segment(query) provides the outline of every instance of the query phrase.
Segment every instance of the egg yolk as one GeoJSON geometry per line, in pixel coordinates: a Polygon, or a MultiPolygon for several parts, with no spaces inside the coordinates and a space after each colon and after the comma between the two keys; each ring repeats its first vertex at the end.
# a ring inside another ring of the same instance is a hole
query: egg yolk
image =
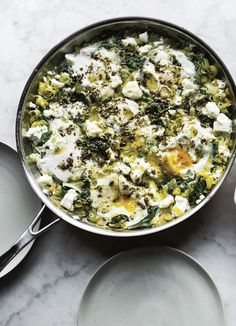
{"type": "Polygon", "coordinates": [[[181,170],[185,169],[191,166],[193,162],[191,157],[187,151],[186,149],[177,147],[169,150],[169,152],[164,158],[164,165],[166,169],[174,174],[178,174],[181,170]]]}

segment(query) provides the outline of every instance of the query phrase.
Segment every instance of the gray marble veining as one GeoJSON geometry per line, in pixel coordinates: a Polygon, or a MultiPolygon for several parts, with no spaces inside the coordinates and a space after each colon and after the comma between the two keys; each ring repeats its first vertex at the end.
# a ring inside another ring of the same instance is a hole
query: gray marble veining
{"type": "MultiPolygon", "coordinates": [[[[17,269],[0,282],[0,325],[7,326],[40,325],[38,326],[69,325],[76,325],[76,314],[80,297],[92,274],[99,265],[115,253],[132,247],[163,244],[179,248],[192,255],[206,268],[216,281],[226,307],[226,313],[229,326],[234,326],[236,318],[236,284],[235,280],[236,270],[236,208],[233,202],[233,192],[236,179],[234,166],[226,181],[213,199],[198,213],[192,218],[170,230],[142,238],[126,239],[107,238],[87,233],[61,222],[41,238],[36,241],[31,252],[17,269]]],[[[0,7],[0,119],[1,123],[0,139],[15,148],[14,129],[15,113],[22,90],[30,73],[44,54],[60,40],[81,27],[102,19],[130,15],[149,16],[173,22],[195,33],[212,46],[226,64],[234,77],[236,76],[236,59],[235,55],[236,43],[236,2],[232,0],[223,1],[213,0],[204,1],[194,0],[175,1],[171,0],[142,0],[132,1],[122,0],[118,1],[100,0],[71,0],[67,1],[53,0],[49,1],[43,0],[34,1],[0,0],[0,7]]]]}

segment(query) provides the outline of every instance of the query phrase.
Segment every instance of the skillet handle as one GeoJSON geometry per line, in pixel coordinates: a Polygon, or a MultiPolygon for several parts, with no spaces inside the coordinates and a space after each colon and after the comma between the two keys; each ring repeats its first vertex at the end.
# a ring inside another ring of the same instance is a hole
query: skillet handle
{"type": "Polygon", "coordinates": [[[36,239],[39,236],[48,230],[49,228],[60,220],[60,218],[57,219],[45,226],[41,229],[37,231],[33,231],[33,229],[40,219],[40,217],[45,208],[45,205],[44,205],[28,228],[16,241],[9,250],[2,255],[0,257],[0,272],[4,269],[15,256],[27,245],[32,241],[36,239]]]}

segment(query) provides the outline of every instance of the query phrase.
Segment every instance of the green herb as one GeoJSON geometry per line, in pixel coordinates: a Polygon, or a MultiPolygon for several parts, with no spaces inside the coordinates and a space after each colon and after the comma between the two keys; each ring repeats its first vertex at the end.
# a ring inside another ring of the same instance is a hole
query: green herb
{"type": "Polygon", "coordinates": [[[115,37],[117,38],[112,37],[112,38],[105,39],[100,42],[99,47],[100,48],[112,49],[114,48],[119,49],[123,47],[121,46],[123,46],[121,41],[121,37],[115,37]]]}
{"type": "Polygon", "coordinates": [[[202,115],[201,116],[200,114],[199,119],[201,123],[204,127],[211,127],[212,129],[213,125],[213,120],[210,118],[206,116],[202,115]]]}
{"type": "Polygon", "coordinates": [[[212,145],[212,161],[211,172],[215,167],[216,165],[217,167],[217,157],[216,159],[218,152],[218,144],[213,142],[212,145]]]}
{"type": "Polygon", "coordinates": [[[128,217],[126,215],[120,214],[121,215],[114,216],[108,224],[109,227],[110,225],[110,227],[119,229],[120,228],[124,225],[124,222],[128,220],[128,217]]]}
{"type": "Polygon", "coordinates": [[[53,174],[52,176],[53,182],[54,180],[57,184],[62,185],[63,183],[60,179],[53,174]]]}
{"type": "Polygon", "coordinates": [[[86,176],[82,176],[83,183],[81,187],[81,192],[80,194],[81,198],[86,199],[90,197],[90,179],[86,176]]]}
{"type": "Polygon", "coordinates": [[[150,103],[148,105],[145,111],[151,121],[152,124],[159,124],[160,120],[159,120],[162,115],[166,112],[168,111],[169,107],[168,102],[164,100],[157,98],[159,99],[156,99],[150,103]]]}
{"type": "Polygon", "coordinates": [[[88,106],[90,105],[90,99],[83,93],[76,93],[76,92],[70,97],[70,101],[73,103],[79,101],[80,101],[84,104],[88,106]]]}
{"type": "Polygon", "coordinates": [[[131,229],[139,229],[150,228],[150,223],[151,221],[155,216],[157,212],[158,208],[158,206],[154,206],[156,207],[153,207],[149,209],[148,210],[148,214],[143,220],[136,224],[128,228],[131,229]]]}
{"type": "Polygon", "coordinates": [[[107,151],[110,146],[110,142],[108,138],[102,137],[95,137],[95,138],[83,140],[78,140],[76,144],[82,148],[82,160],[93,159],[100,162],[101,162],[108,159],[109,157],[107,151]]]}
{"type": "Polygon", "coordinates": [[[37,146],[41,146],[45,144],[50,138],[52,133],[53,132],[49,131],[45,133],[44,133],[41,138],[39,142],[38,141],[37,146]]]}
{"type": "Polygon", "coordinates": [[[132,70],[137,70],[141,68],[143,64],[145,59],[140,57],[137,53],[130,52],[126,51],[124,57],[122,65],[125,66],[126,66],[132,70]]]}
{"type": "Polygon", "coordinates": [[[196,204],[196,200],[198,200],[201,194],[203,194],[206,188],[206,181],[202,178],[200,176],[194,185],[193,189],[190,194],[189,199],[189,201],[191,205],[195,205],[196,204]]]}
{"type": "Polygon", "coordinates": [[[186,48],[189,46],[189,42],[188,42],[185,40],[178,38],[176,38],[172,37],[174,38],[169,39],[171,38],[167,38],[170,40],[168,41],[173,49],[178,49],[178,50],[186,48]]]}
{"type": "Polygon", "coordinates": [[[54,97],[53,101],[56,102],[57,102],[61,105],[64,104],[69,103],[68,93],[66,92],[62,89],[58,90],[54,97]]]}

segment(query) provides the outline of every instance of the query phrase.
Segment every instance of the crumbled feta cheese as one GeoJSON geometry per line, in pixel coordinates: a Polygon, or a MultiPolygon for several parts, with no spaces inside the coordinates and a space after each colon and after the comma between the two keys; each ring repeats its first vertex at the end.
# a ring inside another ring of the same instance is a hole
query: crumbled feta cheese
{"type": "Polygon", "coordinates": [[[25,137],[32,139],[34,141],[39,141],[44,133],[48,132],[48,127],[44,125],[42,126],[38,126],[29,128],[25,135],[25,137]]]}
{"type": "Polygon", "coordinates": [[[146,32],[139,34],[139,37],[140,41],[144,42],[142,43],[147,43],[148,41],[148,33],[146,32]]]}
{"type": "Polygon", "coordinates": [[[217,116],[217,120],[214,122],[213,129],[214,131],[218,133],[219,132],[230,134],[232,131],[232,120],[228,118],[225,114],[221,113],[217,116]]]}
{"type": "Polygon", "coordinates": [[[76,73],[86,73],[88,69],[88,67],[91,63],[91,57],[83,54],[76,54],[70,53],[72,54],[66,54],[65,57],[67,63],[72,66],[73,71],[76,73]]]}
{"type": "Polygon", "coordinates": [[[172,51],[172,52],[175,56],[178,62],[181,64],[182,68],[182,73],[181,71],[182,76],[190,77],[194,77],[195,75],[195,67],[193,63],[194,62],[191,62],[183,52],[174,50],[176,51],[172,51]]]}
{"type": "Polygon", "coordinates": [[[223,155],[225,159],[226,158],[229,158],[231,155],[231,153],[229,149],[223,141],[220,141],[218,146],[218,150],[219,154],[223,155]]]}
{"type": "Polygon", "coordinates": [[[84,74],[87,73],[88,69],[88,67],[92,67],[93,74],[94,73],[96,73],[104,71],[105,67],[104,63],[100,60],[97,59],[97,60],[91,58],[91,56],[85,54],[80,51],[80,53],[70,54],[66,54],[65,57],[67,63],[71,65],[74,72],[79,74],[84,73],[84,74]]]}
{"type": "Polygon", "coordinates": [[[41,155],[36,153],[33,153],[28,156],[27,157],[28,160],[32,163],[37,163],[37,162],[41,157],[41,155]]]}
{"type": "Polygon", "coordinates": [[[205,197],[202,193],[199,198],[199,199],[196,200],[196,204],[199,204],[205,197]]]}
{"type": "Polygon", "coordinates": [[[159,48],[155,49],[154,59],[153,57],[153,59],[162,66],[168,65],[170,64],[170,60],[169,53],[165,52],[167,51],[162,49],[162,48],[159,48]]]}
{"type": "Polygon", "coordinates": [[[113,62],[109,62],[109,67],[112,73],[113,72],[118,72],[120,68],[120,67],[117,63],[113,62]]]}
{"type": "Polygon", "coordinates": [[[140,99],[142,96],[142,91],[139,86],[137,82],[138,81],[130,81],[124,86],[122,92],[124,96],[133,100],[138,99],[140,99]]]}
{"type": "Polygon", "coordinates": [[[110,148],[108,148],[107,151],[106,151],[109,157],[109,159],[110,161],[114,161],[117,157],[117,153],[115,152],[110,148]]]}
{"type": "Polygon", "coordinates": [[[124,174],[125,175],[129,174],[131,170],[129,166],[122,162],[117,162],[115,166],[114,167],[114,171],[116,172],[120,172],[124,174]]]}
{"type": "Polygon", "coordinates": [[[221,80],[217,79],[216,82],[217,80],[217,85],[220,89],[224,89],[226,85],[226,83],[221,80]]]}
{"type": "Polygon", "coordinates": [[[87,136],[90,137],[96,137],[102,134],[103,132],[103,130],[98,126],[97,122],[92,121],[88,119],[87,121],[86,119],[85,126],[85,131],[87,136]]]}
{"type": "Polygon", "coordinates": [[[175,196],[175,204],[172,209],[172,213],[174,217],[182,216],[190,207],[189,203],[187,198],[180,196],[175,196]]]}
{"type": "MultiPolygon", "coordinates": [[[[43,111],[43,115],[47,118],[52,117],[50,116],[54,116],[54,111],[52,109],[48,109],[43,111]]],[[[56,117],[61,117],[59,116],[58,116],[56,117]]]]}
{"type": "Polygon", "coordinates": [[[115,75],[116,76],[111,76],[110,78],[111,80],[110,87],[114,89],[121,85],[122,84],[122,80],[119,76],[115,75]]]}
{"type": "Polygon", "coordinates": [[[213,174],[214,179],[219,179],[223,172],[222,168],[220,168],[216,170],[213,174]]]}
{"type": "MultiPolygon", "coordinates": [[[[182,96],[180,96],[177,92],[174,99],[174,103],[172,104],[177,105],[181,105],[182,103],[182,96]]],[[[169,110],[169,113],[172,114],[171,112],[174,111],[174,113],[177,111],[173,110],[169,110]]]]}
{"type": "Polygon", "coordinates": [[[28,105],[28,107],[32,108],[36,108],[36,106],[33,102],[29,102],[28,105]]]}
{"type": "Polygon", "coordinates": [[[219,113],[220,113],[220,111],[218,107],[215,102],[208,102],[202,110],[202,113],[212,119],[218,118],[217,117],[219,113]]]}
{"type": "Polygon", "coordinates": [[[163,136],[163,135],[165,132],[165,128],[162,126],[158,126],[158,128],[156,132],[155,130],[155,135],[158,136],[163,136]]]}
{"type": "Polygon", "coordinates": [[[85,55],[90,56],[94,53],[95,53],[98,47],[99,43],[95,43],[86,47],[83,47],[80,51],[80,53],[85,55]]]}
{"type": "Polygon", "coordinates": [[[107,59],[111,61],[116,61],[117,57],[117,55],[115,51],[110,51],[104,48],[102,48],[97,51],[96,51],[95,55],[103,59],[107,59]]]}
{"type": "Polygon", "coordinates": [[[112,96],[114,92],[114,91],[111,87],[107,86],[106,86],[104,87],[103,87],[101,91],[101,95],[103,98],[107,98],[112,96]]]}
{"type": "Polygon", "coordinates": [[[143,72],[149,74],[153,75],[156,79],[158,79],[157,77],[157,73],[156,73],[154,64],[149,61],[145,61],[143,65],[143,72]]]}
{"type": "Polygon", "coordinates": [[[51,79],[52,86],[53,85],[57,87],[60,88],[64,87],[65,84],[64,83],[57,80],[53,78],[54,79],[51,79]]]}
{"type": "Polygon", "coordinates": [[[170,206],[174,201],[174,197],[171,195],[167,194],[167,195],[164,199],[159,202],[159,208],[166,208],[170,206]]]}
{"type": "Polygon", "coordinates": [[[74,205],[73,204],[75,200],[76,200],[78,196],[77,192],[73,189],[70,189],[65,195],[61,201],[61,205],[67,209],[71,211],[75,210],[74,209],[74,205]]]}
{"type": "Polygon", "coordinates": [[[197,86],[193,81],[193,80],[186,78],[184,78],[182,82],[183,89],[182,94],[184,96],[188,95],[193,92],[198,88],[197,86]]]}
{"type": "Polygon", "coordinates": [[[52,177],[49,175],[45,174],[37,178],[37,181],[39,185],[43,187],[43,186],[52,185],[53,181],[52,177]]]}
{"type": "Polygon", "coordinates": [[[121,103],[118,103],[117,106],[119,110],[124,111],[122,110],[127,110],[131,112],[134,116],[135,115],[139,112],[139,108],[138,104],[134,101],[133,100],[125,99],[125,101],[121,103]]]}
{"type": "Polygon", "coordinates": [[[122,39],[122,43],[126,46],[136,46],[137,44],[136,40],[134,40],[136,39],[132,37],[128,37],[124,39],[122,39]]]}
{"type": "Polygon", "coordinates": [[[50,192],[47,188],[43,188],[45,189],[42,189],[44,194],[48,196],[49,196],[50,192]]]}
{"type": "Polygon", "coordinates": [[[84,105],[79,102],[76,102],[76,105],[74,105],[69,109],[70,115],[71,113],[72,118],[76,118],[78,115],[79,114],[83,114],[84,112],[84,105]]]}
{"type": "Polygon", "coordinates": [[[145,172],[146,171],[150,168],[150,164],[146,162],[143,158],[138,158],[134,160],[135,161],[130,163],[131,169],[131,178],[133,182],[140,181],[142,177],[145,172]]]}
{"type": "Polygon", "coordinates": [[[139,47],[138,51],[142,56],[142,54],[146,54],[151,50],[152,46],[148,44],[146,45],[139,47]]]}

